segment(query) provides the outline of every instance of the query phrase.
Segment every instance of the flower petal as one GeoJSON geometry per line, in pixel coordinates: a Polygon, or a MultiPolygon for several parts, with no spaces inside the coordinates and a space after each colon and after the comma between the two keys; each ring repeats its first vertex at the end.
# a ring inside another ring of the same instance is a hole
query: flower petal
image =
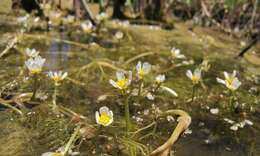
{"type": "Polygon", "coordinates": [[[112,86],[116,88],[120,88],[114,80],[110,79],[109,82],[112,86]]]}
{"type": "Polygon", "coordinates": [[[191,79],[192,79],[192,75],[193,75],[191,71],[192,70],[187,70],[186,72],[186,76],[191,79]]]}
{"type": "Polygon", "coordinates": [[[220,83],[226,85],[226,84],[225,80],[221,79],[217,77],[216,79],[218,83],[220,83]]]}
{"type": "Polygon", "coordinates": [[[146,63],[143,63],[143,69],[145,74],[149,73],[151,69],[151,64],[147,63],[149,62],[144,62],[146,63]]]}
{"type": "Polygon", "coordinates": [[[138,61],[137,65],[136,66],[136,70],[139,71],[142,69],[142,65],[141,61],[138,61]]]}
{"type": "Polygon", "coordinates": [[[100,115],[98,111],[96,111],[95,115],[96,123],[99,124],[100,124],[99,121],[100,115]]]}
{"type": "Polygon", "coordinates": [[[105,106],[101,107],[100,108],[99,110],[100,114],[109,114],[109,108],[105,106]]]}
{"type": "Polygon", "coordinates": [[[117,71],[116,74],[117,80],[121,80],[126,78],[125,77],[124,72],[120,71],[117,71]]]}

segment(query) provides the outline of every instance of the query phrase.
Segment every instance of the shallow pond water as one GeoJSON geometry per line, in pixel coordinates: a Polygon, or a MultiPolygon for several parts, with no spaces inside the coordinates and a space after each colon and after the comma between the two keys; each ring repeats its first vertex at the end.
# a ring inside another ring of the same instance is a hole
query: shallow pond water
{"type": "MultiPolygon", "coordinates": [[[[204,28],[196,27],[190,32],[186,23],[176,23],[174,30],[164,30],[156,27],[132,25],[125,27],[120,26],[109,20],[99,32],[86,35],[81,32],[80,28],[75,26],[61,30],[57,28],[52,28],[47,32],[43,26],[24,33],[16,47],[12,49],[0,59],[0,74],[1,98],[9,99],[23,93],[32,93],[32,82],[24,64],[26,58],[23,54],[26,47],[36,48],[45,59],[44,73],[40,78],[40,87],[38,91],[38,97],[42,100],[36,104],[26,104],[26,121],[20,121],[20,117],[5,107],[1,107],[0,155],[7,156],[38,156],[45,152],[55,150],[66,143],[73,132],[73,122],[70,118],[65,116],[57,117],[48,106],[52,101],[53,85],[44,74],[50,70],[61,70],[69,72],[69,76],[58,89],[57,103],[87,117],[88,124],[95,125],[95,137],[91,136],[84,141],[79,148],[82,156],[93,155],[130,155],[123,143],[124,128],[122,98],[118,93],[109,83],[109,79],[115,79],[115,73],[117,69],[134,70],[138,61],[147,61],[153,65],[151,74],[145,78],[144,86],[149,87],[156,75],[163,72],[166,76],[166,81],[164,85],[173,89],[179,94],[177,98],[166,92],[160,92],[153,100],[149,100],[145,97],[140,98],[134,97],[129,98],[131,119],[135,130],[153,122],[153,111],[155,107],[163,111],[171,109],[181,109],[189,113],[192,119],[192,123],[189,128],[172,148],[171,155],[184,156],[198,155],[205,156],[255,156],[260,155],[260,91],[259,66],[252,64],[243,58],[235,58],[241,47],[238,39],[219,32],[204,28]],[[223,71],[231,72],[236,69],[242,85],[238,90],[236,102],[239,106],[235,112],[229,110],[229,95],[224,86],[216,82],[216,77],[223,77],[223,71]],[[190,81],[185,74],[188,69],[195,69],[205,59],[209,60],[211,68],[203,74],[203,83],[197,90],[194,101],[190,102],[192,86],[190,81]],[[108,106],[114,113],[114,123],[108,127],[98,127],[95,122],[95,112],[102,106],[108,106]],[[186,57],[185,62],[179,61],[174,62],[175,66],[171,66],[170,51],[172,47],[178,47],[186,57]],[[246,125],[235,132],[229,128],[233,125],[229,123],[224,118],[240,123],[246,119],[252,121],[253,125],[246,125]],[[119,30],[124,33],[124,39],[117,41],[113,35],[119,30]],[[209,111],[213,108],[218,108],[219,112],[215,114],[209,111]],[[146,54],[136,59],[133,57],[146,54]]],[[[160,117],[157,127],[152,135],[143,137],[152,132],[153,128],[147,129],[133,138],[143,144],[151,151],[166,141],[178,122],[160,117]]],[[[16,23],[16,17],[3,14],[0,18],[0,48],[2,52],[8,43],[15,37],[21,26],[16,23]]],[[[259,53],[260,49],[258,44],[251,50],[259,53]]]]}

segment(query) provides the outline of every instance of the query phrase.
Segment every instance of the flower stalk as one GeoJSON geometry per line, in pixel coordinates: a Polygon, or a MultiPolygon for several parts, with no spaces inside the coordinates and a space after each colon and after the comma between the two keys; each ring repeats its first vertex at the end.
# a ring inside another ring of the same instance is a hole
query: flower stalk
{"type": "Polygon", "coordinates": [[[125,100],[124,102],[125,112],[125,116],[126,130],[127,135],[130,130],[131,128],[130,113],[129,108],[129,104],[128,100],[129,98],[126,94],[125,97],[124,101],[125,100]]]}
{"type": "Polygon", "coordinates": [[[59,86],[55,84],[54,86],[54,90],[52,104],[52,109],[55,113],[57,110],[57,101],[56,103],[57,99],[58,87],[59,86]]]}
{"type": "Polygon", "coordinates": [[[33,75],[33,94],[31,98],[31,101],[35,101],[36,97],[36,95],[38,88],[38,77],[35,73],[35,75],[33,75]]]}
{"type": "Polygon", "coordinates": [[[194,100],[196,89],[196,85],[194,84],[192,88],[192,93],[191,102],[195,101],[194,100]]]}

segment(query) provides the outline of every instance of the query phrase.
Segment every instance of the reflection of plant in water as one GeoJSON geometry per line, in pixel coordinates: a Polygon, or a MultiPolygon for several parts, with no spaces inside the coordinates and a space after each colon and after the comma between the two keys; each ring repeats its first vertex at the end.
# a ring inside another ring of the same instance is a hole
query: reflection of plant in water
{"type": "Polygon", "coordinates": [[[217,82],[218,82],[225,85],[229,90],[230,92],[230,100],[229,105],[232,111],[235,108],[234,103],[235,94],[236,90],[240,87],[241,83],[236,76],[237,72],[234,70],[232,74],[230,74],[224,71],[224,74],[225,80],[218,78],[216,78],[217,82]]]}

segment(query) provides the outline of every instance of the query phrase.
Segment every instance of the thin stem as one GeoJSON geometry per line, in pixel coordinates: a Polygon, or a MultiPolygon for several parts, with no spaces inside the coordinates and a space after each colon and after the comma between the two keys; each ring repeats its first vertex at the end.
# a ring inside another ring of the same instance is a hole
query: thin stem
{"type": "Polygon", "coordinates": [[[140,80],[138,91],[138,97],[140,98],[142,90],[143,82],[144,81],[140,80]]]}
{"type": "Polygon", "coordinates": [[[53,102],[52,108],[54,112],[57,110],[57,105],[56,101],[57,99],[58,85],[55,84],[53,96],[53,99],[52,104],[53,102]]]}
{"type": "Polygon", "coordinates": [[[235,109],[234,103],[234,99],[235,95],[234,91],[231,91],[230,94],[229,104],[230,108],[231,111],[235,109]]]}
{"type": "Polygon", "coordinates": [[[129,107],[128,98],[130,98],[126,95],[125,94],[125,99],[124,103],[125,109],[125,115],[126,129],[127,134],[130,130],[131,126],[130,117],[129,107]]]}
{"type": "Polygon", "coordinates": [[[35,73],[35,75],[33,75],[33,94],[31,98],[31,101],[35,101],[37,89],[38,89],[37,83],[38,85],[37,81],[38,77],[35,73]]]}
{"type": "Polygon", "coordinates": [[[78,134],[80,130],[80,125],[78,125],[74,131],[74,133],[73,133],[65,147],[64,154],[64,156],[66,156],[68,154],[69,150],[70,149],[78,134]]]}
{"type": "Polygon", "coordinates": [[[194,100],[195,95],[196,85],[193,85],[192,90],[192,98],[191,102],[195,101],[194,100]]]}

